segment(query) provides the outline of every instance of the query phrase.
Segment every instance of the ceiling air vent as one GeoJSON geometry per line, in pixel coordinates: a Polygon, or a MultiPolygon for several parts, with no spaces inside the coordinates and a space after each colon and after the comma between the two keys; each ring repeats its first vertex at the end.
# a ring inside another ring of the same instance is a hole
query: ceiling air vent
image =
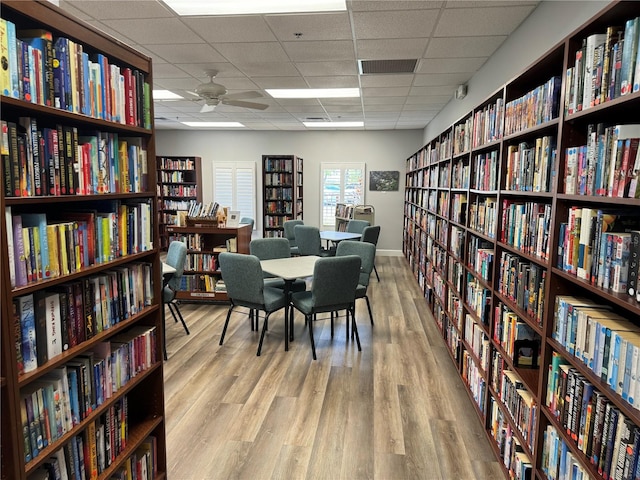
{"type": "Polygon", "coordinates": [[[418,60],[419,59],[399,59],[397,60],[358,60],[359,70],[361,75],[374,74],[395,74],[414,73],[418,60]]]}

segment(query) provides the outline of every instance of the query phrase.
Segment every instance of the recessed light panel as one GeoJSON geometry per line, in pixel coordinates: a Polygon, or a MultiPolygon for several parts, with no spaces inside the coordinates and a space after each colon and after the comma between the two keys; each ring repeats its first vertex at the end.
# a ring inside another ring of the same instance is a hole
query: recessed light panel
{"type": "Polygon", "coordinates": [[[244,128],[245,126],[238,122],[199,122],[195,121],[193,122],[180,122],[183,124],[191,127],[210,128],[244,128]]]}
{"type": "Polygon", "coordinates": [[[298,99],[303,98],[336,98],[359,97],[360,93],[359,88],[322,88],[314,89],[308,88],[310,89],[265,89],[266,92],[274,98],[294,98],[298,99]]]}
{"type": "Polygon", "coordinates": [[[303,13],[338,11],[346,11],[346,0],[230,0],[164,0],[165,4],[179,15],[186,16],[227,15],[260,14],[303,13]]]}
{"type": "Polygon", "coordinates": [[[157,101],[160,100],[179,100],[185,98],[168,90],[155,90],[154,88],[153,93],[153,100],[157,101]]]}
{"type": "Polygon", "coordinates": [[[342,122],[319,122],[303,122],[304,126],[308,128],[355,128],[364,126],[364,122],[360,121],[346,122],[348,121],[342,122]]]}

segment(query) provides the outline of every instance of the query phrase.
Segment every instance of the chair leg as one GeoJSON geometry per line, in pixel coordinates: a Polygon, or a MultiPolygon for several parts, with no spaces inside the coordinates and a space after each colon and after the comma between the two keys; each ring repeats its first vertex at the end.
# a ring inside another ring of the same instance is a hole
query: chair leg
{"type": "Polygon", "coordinates": [[[371,306],[370,303],[368,296],[365,296],[366,301],[369,313],[371,325],[374,325],[374,323],[371,306]]]}
{"type": "Polygon", "coordinates": [[[173,309],[173,304],[172,302],[169,302],[165,305],[167,305],[174,319],[174,322],[177,323],[178,321],[178,319],[173,309]]]}
{"type": "Polygon", "coordinates": [[[376,266],[374,264],[374,272],[378,281],[379,282],[380,282],[380,278],[378,274],[376,266]]]}
{"type": "Polygon", "coordinates": [[[254,331],[254,311],[255,310],[251,309],[249,311],[249,317],[251,324],[251,331],[254,331]]]}
{"type": "Polygon", "coordinates": [[[226,319],[223,329],[219,345],[222,345],[226,332],[231,314],[234,307],[232,304],[229,308],[226,319]]]}
{"type": "Polygon", "coordinates": [[[355,334],[357,344],[358,348],[358,351],[361,351],[361,346],[358,332],[357,327],[355,313],[355,307],[352,307],[351,311],[352,315],[352,330],[355,334]]]}
{"type": "Polygon", "coordinates": [[[265,334],[268,328],[268,325],[269,313],[265,313],[265,318],[263,323],[263,327],[261,335],[257,352],[257,356],[261,356],[261,350],[265,334]]]}
{"type": "Polygon", "coordinates": [[[173,302],[172,302],[168,305],[173,306],[184,328],[187,335],[191,334],[190,333],[187,326],[185,321],[179,309],[177,304],[173,302]]]}
{"type": "Polygon", "coordinates": [[[313,323],[311,319],[311,315],[306,315],[309,327],[309,333],[311,346],[312,350],[312,354],[313,360],[317,360],[315,345],[313,331],[313,323]]]}

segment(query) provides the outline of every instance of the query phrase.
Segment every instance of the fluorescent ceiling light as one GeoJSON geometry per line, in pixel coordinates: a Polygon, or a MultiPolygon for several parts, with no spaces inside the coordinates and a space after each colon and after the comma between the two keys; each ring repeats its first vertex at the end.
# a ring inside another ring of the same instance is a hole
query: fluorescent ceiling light
{"type": "Polygon", "coordinates": [[[355,87],[356,88],[320,88],[314,89],[310,88],[306,89],[265,89],[266,92],[274,98],[335,98],[358,97],[360,96],[359,88],[355,87]]]}
{"type": "Polygon", "coordinates": [[[156,100],[179,100],[185,98],[172,92],[168,90],[155,90],[154,88],[153,93],[153,99],[156,100]]]}
{"type": "Polygon", "coordinates": [[[326,122],[314,121],[309,122],[303,122],[304,126],[312,128],[314,127],[323,128],[344,128],[363,127],[365,122],[360,121],[326,122]]]}
{"type": "Polygon", "coordinates": [[[346,0],[261,0],[163,0],[165,4],[179,15],[184,16],[227,15],[260,14],[301,13],[339,11],[346,11],[346,0]]]}
{"type": "Polygon", "coordinates": [[[192,127],[225,128],[237,128],[239,127],[244,128],[245,126],[238,122],[202,122],[194,121],[192,122],[180,122],[183,124],[192,127]]]}

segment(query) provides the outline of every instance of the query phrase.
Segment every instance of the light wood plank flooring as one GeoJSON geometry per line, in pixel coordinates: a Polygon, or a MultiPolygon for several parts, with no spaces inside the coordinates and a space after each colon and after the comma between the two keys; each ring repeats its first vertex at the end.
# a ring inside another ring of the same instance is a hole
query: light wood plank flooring
{"type": "Polygon", "coordinates": [[[358,352],[354,341],[345,341],[344,318],[337,319],[334,339],[330,339],[330,320],[318,320],[314,324],[318,360],[313,362],[303,316],[296,314],[295,337],[289,352],[284,352],[283,313],[272,314],[261,357],[256,357],[259,332],[251,332],[248,317],[234,312],[223,347],[218,344],[228,306],[184,304],[180,307],[192,333],[188,337],[167,311],[167,339],[169,359],[165,364],[165,397],[168,468],[168,480],[227,479],[500,479],[504,477],[463,386],[403,257],[380,257],[376,260],[381,282],[372,277],[369,294],[374,312],[375,327],[370,325],[365,300],[357,301],[357,317],[363,352],[358,352]]]}

